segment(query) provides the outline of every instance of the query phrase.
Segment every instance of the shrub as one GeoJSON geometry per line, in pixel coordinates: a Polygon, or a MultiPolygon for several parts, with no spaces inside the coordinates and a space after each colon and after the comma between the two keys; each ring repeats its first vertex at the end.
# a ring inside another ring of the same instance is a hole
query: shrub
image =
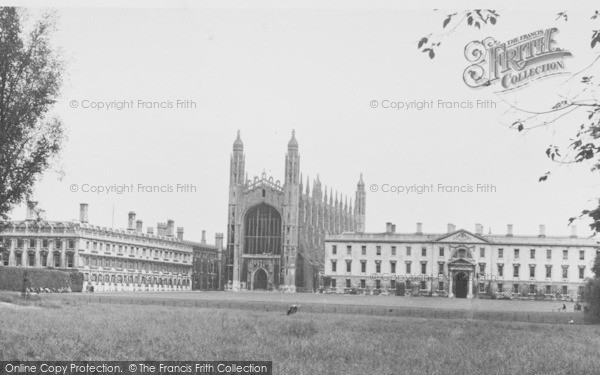
{"type": "Polygon", "coordinates": [[[72,292],[83,292],[84,274],[76,270],[70,270],[64,272],[69,272],[70,284],[70,288],[72,292]]]}
{"type": "Polygon", "coordinates": [[[0,290],[9,290],[22,292],[26,288],[36,289],[41,288],[55,289],[68,288],[72,291],[81,292],[83,284],[83,274],[76,270],[69,270],[69,271],[53,269],[32,268],[12,267],[4,266],[0,268],[0,290]]]}
{"type": "Polygon", "coordinates": [[[520,292],[519,295],[523,297],[529,297],[529,285],[527,284],[521,284],[519,287],[520,292]]]}
{"type": "Polygon", "coordinates": [[[405,296],[406,292],[406,286],[404,282],[398,282],[396,286],[396,296],[405,296]]]}
{"type": "Polygon", "coordinates": [[[485,294],[490,297],[488,298],[495,299],[496,299],[497,295],[491,284],[491,282],[488,282],[487,287],[486,285],[485,294]]]}

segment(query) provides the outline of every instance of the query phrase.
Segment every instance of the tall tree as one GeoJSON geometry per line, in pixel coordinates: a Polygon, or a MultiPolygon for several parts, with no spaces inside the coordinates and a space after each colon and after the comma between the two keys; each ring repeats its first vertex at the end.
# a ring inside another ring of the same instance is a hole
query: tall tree
{"type": "Polygon", "coordinates": [[[594,277],[587,280],[584,291],[584,297],[586,304],[584,308],[584,322],[591,324],[600,324],[600,253],[597,253],[592,270],[594,273],[594,277]]]}
{"type": "Polygon", "coordinates": [[[51,46],[50,38],[55,25],[55,16],[50,13],[42,16],[30,26],[28,31],[24,31],[24,10],[12,7],[1,7],[0,12],[0,224],[8,219],[7,215],[13,207],[28,199],[33,191],[34,184],[49,167],[61,149],[64,138],[63,123],[56,117],[51,116],[49,112],[57,100],[62,81],[64,63],[56,49],[51,46]]]}

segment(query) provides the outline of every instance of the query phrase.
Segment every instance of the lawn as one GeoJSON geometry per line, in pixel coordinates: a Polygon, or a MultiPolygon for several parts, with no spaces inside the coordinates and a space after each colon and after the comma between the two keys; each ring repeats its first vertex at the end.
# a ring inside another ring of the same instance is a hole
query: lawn
{"type": "Polygon", "coordinates": [[[87,293],[58,294],[59,298],[72,297],[72,298],[105,296],[111,298],[138,299],[181,299],[202,301],[207,300],[213,301],[267,303],[276,302],[289,304],[293,303],[327,305],[339,305],[374,306],[404,308],[429,308],[459,310],[522,312],[550,312],[565,304],[568,312],[573,312],[574,302],[565,302],[557,301],[551,302],[539,301],[475,299],[432,297],[413,297],[349,295],[302,293],[253,292],[221,292],[215,291],[207,292],[193,291],[191,292],[153,292],[87,293]]]}
{"type": "Polygon", "coordinates": [[[276,310],[285,311],[292,304],[301,304],[303,312],[341,313],[382,316],[461,319],[468,318],[499,321],[567,324],[571,320],[576,324],[583,324],[583,312],[574,312],[574,302],[565,302],[566,311],[557,312],[557,308],[564,302],[475,299],[456,299],[424,297],[371,296],[357,295],[335,295],[304,293],[292,294],[247,292],[243,293],[221,292],[151,292],[149,293],[86,293],[52,294],[45,295],[46,299],[76,303],[125,304],[132,304],[218,308],[231,308],[247,310],[276,310]]]}
{"type": "Polygon", "coordinates": [[[42,297],[42,301],[18,305],[0,302],[0,360],[273,360],[275,374],[581,374],[597,373],[600,366],[600,327],[585,326],[495,322],[472,320],[404,318],[303,312],[287,317],[284,311],[252,311],[147,305],[83,304],[74,305],[75,300],[60,302],[42,297]]]}

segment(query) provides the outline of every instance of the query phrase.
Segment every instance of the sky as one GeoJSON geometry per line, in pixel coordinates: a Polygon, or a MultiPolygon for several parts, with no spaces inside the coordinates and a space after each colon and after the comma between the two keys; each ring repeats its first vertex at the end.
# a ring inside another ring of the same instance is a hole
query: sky
{"type": "MultiPolygon", "coordinates": [[[[473,232],[477,222],[483,225],[485,233],[505,234],[507,224],[513,224],[515,235],[537,234],[539,225],[545,223],[547,235],[569,235],[567,220],[598,200],[599,177],[583,165],[555,165],[544,155],[548,145],[566,143],[583,117],[576,115],[526,133],[508,126],[524,115],[510,110],[510,104],[537,110],[547,108],[578,88],[564,76],[548,77],[511,92],[499,93],[500,85],[474,89],[463,83],[463,72],[469,64],[463,53],[468,42],[491,37],[503,42],[537,30],[557,27],[556,44],[574,55],[565,60],[566,72],[576,72],[589,65],[595,56],[589,45],[591,30],[598,29],[599,20],[590,20],[594,7],[585,1],[569,12],[569,21],[557,20],[557,12],[569,7],[546,2],[544,7],[503,2],[497,24],[479,29],[462,25],[448,35],[441,35],[434,60],[417,49],[417,42],[424,36],[441,34],[444,17],[457,10],[434,10],[436,3],[380,2],[207,2],[123,2],[118,6],[91,1],[84,8],[79,2],[44,2],[56,6],[59,21],[53,40],[67,62],[67,76],[60,99],[53,111],[64,123],[68,137],[58,163],[37,183],[34,196],[51,220],[77,220],[79,203],[88,203],[91,224],[126,228],[128,211],[135,211],[146,227],[171,219],[184,228],[187,239],[199,240],[203,229],[207,231],[209,242],[226,229],[230,157],[237,130],[241,131],[249,178],[263,173],[283,181],[285,154],[292,130],[296,131],[304,179],[318,176],[323,184],[353,199],[361,172],[367,187],[366,231],[383,232],[387,221],[395,223],[399,232],[414,232],[419,221],[425,232],[445,233],[448,222],[473,232]],[[458,186],[494,185],[495,192],[438,192],[438,185],[458,186]],[[495,108],[437,108],[439,102],[475,103],[479,100],[496,102],[495,108]],[[394,186],[432,185],[436,191],[422,194],[383,192],[394,186]],[[176,186],[194,185],[196,192],[143,192],[137,186],[176,186]],[[391,103],[434,101],[436,108],[420,110],[387,108],[391,103]],[[134,185],[132,192],[90,192],[94,187],[115,187],[134,185]],[[146,102],[172,103],[173,108],[147,108],[146,102]],[[196,108],[177,108],[177,101],[193,101],[196,108]],[[537,178],[552,170],[549,180],[540,183],[537,178]],[[131,108],[115,109],[122,102],[132,103],[131,108]],[[101,104],[112,108],[90,108],[101,104]]],[[[590,235],[586,221],[577,222],[579,235],[590,235]]],[[[21,206],[13,210],[13,219],[24,219],[25,209],[21,206]]],[[[34,17],[40,3],[29,2],[34,17]]],[[[598,74],[598,65],[588,75],[598,74]]]]}

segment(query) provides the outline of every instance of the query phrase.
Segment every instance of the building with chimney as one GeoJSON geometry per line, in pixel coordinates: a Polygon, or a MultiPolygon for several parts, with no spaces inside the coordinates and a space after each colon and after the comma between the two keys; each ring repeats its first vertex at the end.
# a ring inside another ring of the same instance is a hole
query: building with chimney
{"type": "Polygon", "coordinates": [[[176,236],[174,220],[158,224],[156,235],[152,226],[143,232],[143,222],[136,219],[135,212],[129,212],[127,229],[116,229],[93,225],[88,222],[88,205],[83,202],[80,206],[80,216],[78,221],[47,221],[37,217],[33,204],[28,204],[26,221],[10,221],[0,234],[2,244],[0,265],[5,266],[69,269],[77,269],[84,274],[84,291],[128,291],[166,291],[191,290],[192,284],[193,245],[183,240],[183,228],[179,228],[176,236]]]}
{"type": "MultiPolygon", "coordinates": [[[[191,246],[193,251],[193,265],[192,290],[199,290],[207,291],[216,290],[222,290],[221,276],[222,270],[223,234],[218,232],[215,236],[215,245],[207,244],[206,237],[206,231],[203,229],[201,242],[184,241],[184,243],[191,246]]],[[[183,239],[183,228],[178,228],[178,236],[180,232],[183,239]]]]}
{"type": "Polygon", "coordinates": [[[446,233],[424,233],[422,223],[417,223],[416,231],[411,233],[397,233],[394,224],[387,223],[385,232],[373,233],[350,233],[334,234],[326,236],[325,273],[329,288],[333,291],[341,293],[353,290],[359,293],[394,293],[398,283],[403,283],[407,293],[462,298],[493,296],[500,298],[557,298],[574,301],[582,296],[585,279],[594,276],[591,269],[599,246],[596,239],[589,237],[582,238],[577,236],[574,225],[570,236],[546,236],[544,225],[540,225],[539,235],[513,235],[513,225],[508,224],[506,234],[484,234],[482,224],[476,224],[474,233],[449,224],[446,233]]]}
{"type": "Polygon", "coordinates": [[[312,183],[307,177],[305,186],[300,171],[300,160],[299,145],[293,132],[289,142],[285,159],[283,183],[265,174],[248,180],[245,168],[244,146],[238,131],[230,161],[230,173],[227,242],[224,260],[224,278],[227,282],[226,290],[277,290],[289,292],[300,290],[312,291],[319,287],[324,270],[324,241],[326,234],[339,234],[346,231],[364,232],[365,224],[366,196],[361,175],[355,195],[355,201],[322,185],[319,175],[312,183]]]}

